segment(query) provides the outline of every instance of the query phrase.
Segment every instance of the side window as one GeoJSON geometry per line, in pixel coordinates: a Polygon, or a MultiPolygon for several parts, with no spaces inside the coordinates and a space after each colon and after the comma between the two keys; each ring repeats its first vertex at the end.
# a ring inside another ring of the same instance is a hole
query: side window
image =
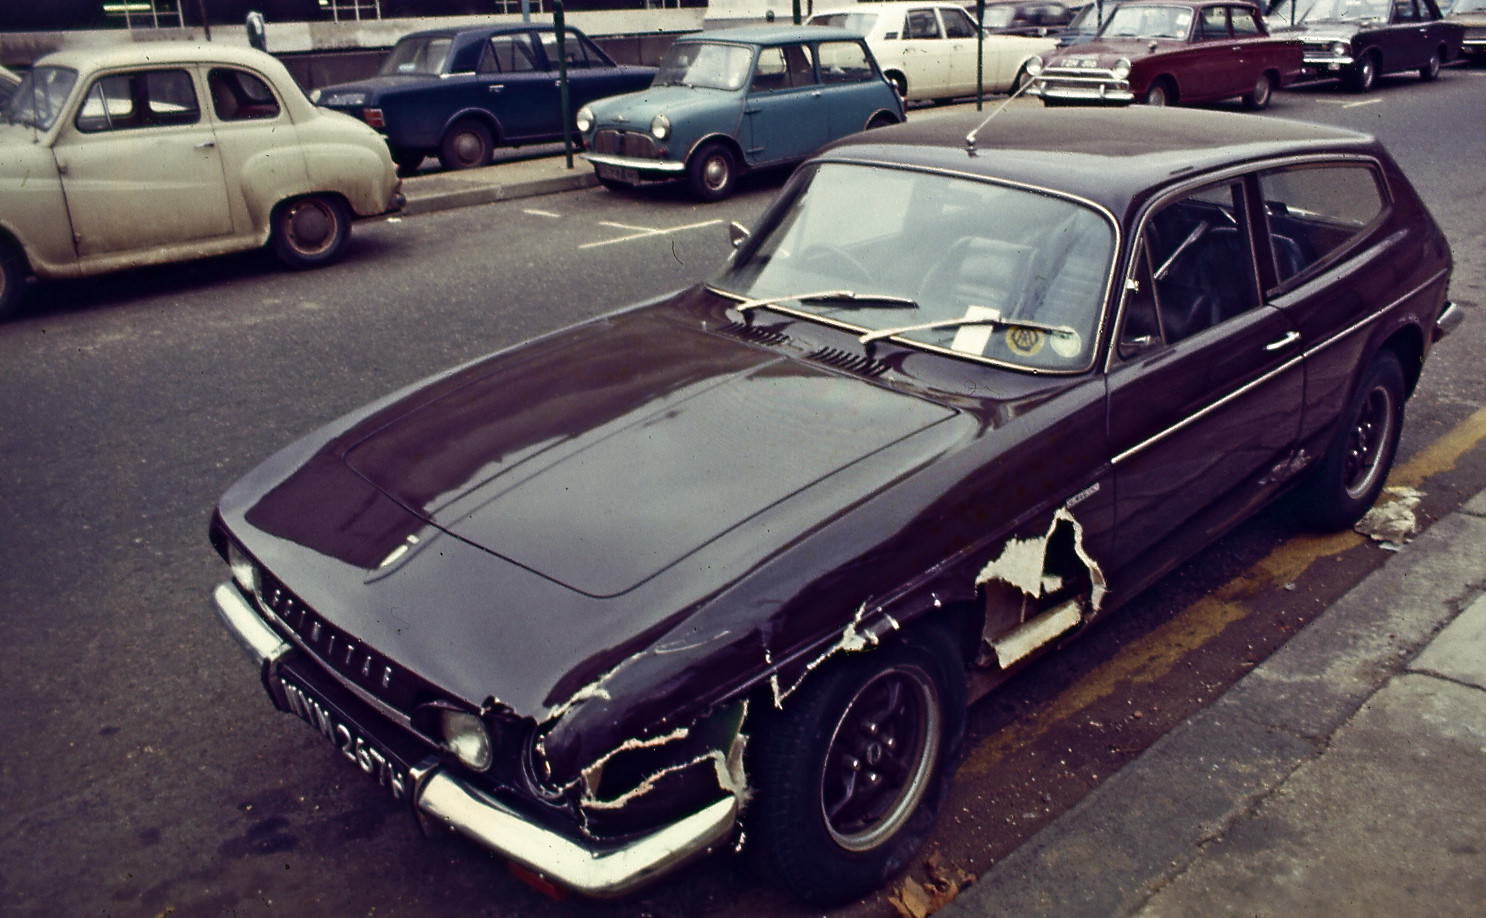
{"type": "Polygon", "coordinates": [[[850,83],[867,81],[873,78],[873,70],[866,53],[864,46],[857,42],[843,41],[821,42],[817,49],[823,83],[850,83]]]}
{"type": "Polygon", "coordinates": [[[275,118],[280,112],[280,106],[271,88],[258,76],[243,71],[221,68],[210,70],[208,83],[215,115],[220,121],[231,121],[275,118]]]}
{"type": "Polygon", "coordinates": [[[959,9],[941,9],[945,33],[948,38],[975,38],[977,31],[974,22],[967,13],[959,9]]]}
{"type": "Polygon", "coordinates": [[[1420,17],[1417,9],[1414,0],[1393,0],[1393,22],[1409,22],[1418,21],[1420,17]]]}
{"type": "Polygon", "coordinates": [[[1220,40],[1228,38],[1227,11],[1225,7],[1207,7],[1202,10],[1198,34],[1198,39],[1209,40],[1220,40]]]}
{"type": "Polygon", "coordinates": [[[1259,36],[1263,34],[1254,10],[1244,7],[1230,7],[1232,31],[1236,37],[1250,37],[1259,36]]]}
{"type": "MultiPolygon", "coordinates": [[[[529,37],[522,35],[498,35],[490,38],[489,60],[493,62],[493,69],[497,72],[508,73],[531,72],[537,70],[535,58],[529,37]]],[[[555,60],[555,44],[552,56],[555,60]]]]}
{"type": "Polygon", "coordinates": [[[1166,341],[1175,342],[1256,307],[1260,303],[1242,200],[1242,183],[1237,182],[1207,187],[1164,205],[1146,222],[1143,241],[1149,258],[1160,328],[1166,341]]]}
{"type": "Polygon", "coordinates": [[[909,39],[938,39],[942,37],[938,20],[933,9],[913,10],[908,13],[905,37],[909,39]]]}
{"type": "MultiPolygon", "coordinates": [[[[564,51],[569,69],[585,69],[595,66],[602,66],[602,58],[591,53],[591,49],[574,34],[570,33],[564,37],[564,51]]],[[[555,33],[545,33],[542,38],[542,44],[548,60],[550,69],[556,70],[559,58],[555,33]]]]}
{"type": "Polygon", "coordinates": [[[783,88],[787,85],[788,73],[783,49],[779,47],[763,47],[758,54],[751,89],[756,92],[769,91],[783,88]]]}
{"type": "Polygon", "coordinates": [[[1336,253],[1358,237],[1385,210],[1387,200],[1374,168],[1358,163],[1300,167],[1261,174],[1260,185],[1279,281],[1283,283],[1336,253]]]}
{"type": "Polygon", "coordinates": [[[187,71],[179,69],[165,69],[111,75],[100,78],[89,89],[75,123],[79,130],[89,133],[168,125],[193,124],[200,121],[200,110],[193,81],[187,71]]]}

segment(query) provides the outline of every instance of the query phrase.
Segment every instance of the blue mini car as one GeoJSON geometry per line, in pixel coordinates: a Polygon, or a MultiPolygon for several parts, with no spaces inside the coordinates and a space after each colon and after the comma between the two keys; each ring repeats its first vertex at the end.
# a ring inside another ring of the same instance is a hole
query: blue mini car
{"type": "MultiPolygon", "coordinates": [[[[395,162],[406,171],[417,167],[427,155],[436,155],[447,169],[471,168],[489,164],[494,147],[560,141],[563,133],[559,91],[556,34],[551,26],[515,24],[481,28],[432,30],[406,35],[397,42],[374,78],[317,89],[313,99],[320,105],[354,115],[385,135],[395,162]]],[[[563,45],[573,106],[607,96],[647,87],[656,69],[649,67],[618,65],[580,31],[567,29],[563,45]]]]}
{"type": "Polygon", "coordinates": [[[762,26],[703,32],[678,39],[671,47],[649,89],[604,99],[582,107],[575,118],[600,182],[609,187],[636,185],[647,181],[685,179],[695,195],[710,202],[730,195],[740,174],[750,169],[802,160],[828,142],[858,131],[904,121],[903,102],[885,79],[861,36],[846,30],[820,27],[762,26]]]}

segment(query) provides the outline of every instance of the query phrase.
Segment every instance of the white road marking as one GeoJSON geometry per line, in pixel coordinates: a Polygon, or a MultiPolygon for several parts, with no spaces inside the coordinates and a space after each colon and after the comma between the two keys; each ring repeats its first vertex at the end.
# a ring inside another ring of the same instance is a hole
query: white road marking
{"type": "Polygon", "coordinates": [[[1375,98],[1373,99],[1346,103],[1343,107],[1348,108],[1352,108],[1379,103],[1382,99],[1375,98]]]}
{"type": "Polygon", "coordinates": [[[524,209],[523,213],[530,215],[551,218],[561,218],[560,214],[543,210],[533,209],[524,209]]]}
{"type": "Polygon", "coordinates": [[[625,225],[608,221],[599,221],[599,225],[619,229],[632,231],[627,235],[605,240],[583,244],[579,246],[580,250],[609,245],[654,236],[676,233],[713,226],[722,223],[722,219],[714,219],[708,221],[663,229],[658,229],[625,225]]]}

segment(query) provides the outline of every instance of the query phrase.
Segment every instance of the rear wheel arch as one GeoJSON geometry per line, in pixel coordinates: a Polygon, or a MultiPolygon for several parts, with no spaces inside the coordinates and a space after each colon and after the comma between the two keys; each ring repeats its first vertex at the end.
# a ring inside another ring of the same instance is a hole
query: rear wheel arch
{"type": "Polygon", "coordinates": [[[1419,327],[1411,324],[1395,330],[1379,349],[1380,353],[1391,353],[1397,360],[1403,372],[1406,385],[1406,395],[1412,395],[1422,373],[1425,345],[1425,336],[1419,327]]]}
{"type": "Polygon", "coordinates": [[[25,291],[26,278],[31,272],[28,259],[18,240],[0,227],[0,319],[4,319],[16,313],[20,307],[25,291]]]}
{"type": "Polygon", "coordinates": [[[896,69],[892,69],[885,72],[884,76],[887,80],[895,89],[898,93],[900,97],[906,100],[909,84],[906,75],[901,71],[896,69]]]}

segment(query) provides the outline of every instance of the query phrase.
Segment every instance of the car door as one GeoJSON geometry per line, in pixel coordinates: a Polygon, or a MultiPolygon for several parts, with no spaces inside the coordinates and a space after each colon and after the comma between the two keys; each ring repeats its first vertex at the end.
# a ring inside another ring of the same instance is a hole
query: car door
{"type": "MultiPolygon", "coordinates": [[[[949,71],[947,95],[964,95],[976,92],[977,84],[978,30],[973,20],[964,9],[957,7],[942,7],[938,9],[944,36],[942,53],[947,62],[949,71]]],[[[988,59],[986,69],[986,82],[988,86],[993,85],[990,76],[993,72],[988,59]]]]}
{"type": "MultiPolygon", "coordinates": [[[[597,99],[627,91],[624,82],[620,79],[616,65],[584,35],[570,31],[565,34],[564,48],[567,64],[571,111],[575,112],[584,105],[597,99]]],[[[555,79],[560,76],[557,66],[558,59],[555,33],[543,33],[543,48],[555,79]]]]}
{"type": "Polygon", "coordinates": [[[142,68],[100,75],[87,87],[70,122],[60,131],[54,150],[79,258],[90,258],[229,235],[234,229],[213,127],[203,113],[194,68],[179,66],[142,68]]]}
{"type": "Polygon", "coordinates": [[[1127,568],[1133,581],[1146,582],[1189,554],[1188,543],[1220,531],[1272,495],[1285,479],[1274,470],[1285,461],[1298,435],[1304,391],[1304,372],[1298,334],[1285,312],[1261,301],[1244,183],[1235,179],[1180,192],[1149,210],[1141,225],[1108,385],[1108,405],[1116,497],[1115,568],[1127,568]]]}
{"type": "Polygon", "coordinates": [[[951,75],[949,58],[944,54],[945,42],[937,11],[933,7],[909,8],[905,15],[900,60],[907,76],[910,98],[918,99],[942,97],[951,92],[951,75]]]}
{"type": "Polygon", "coordinates": [[[262,75],[237,66],[209,65],[200,68],[206,84],[214,130],[236,233],[251,233],[265,227],[272,200],[249,199],[265,171],[271,170],[276,186],[302,187],[307,175],[306,165],[300,153],[295,126],[271,82],[262,75]]]}
{"type": "Polygon", "coordinates": [[[555,58],[549,63],[529,31],[492,35],[481,55],[475,84],[477,101],[471,102],[489,110],[500,125],[502,143],[562,136],[560,96],[555,58]]]}
{"type": "Polygon", "coordinates": [[[1377,31],[1377,40],[1381,54],[1381,69],[1385,71],[1396,71],[1412,68],[1423,64],[1428,55],[1426,48],[1427,33],[1415,0],[1391,0],[1388,23],[1377,31]]]}
{"type": "Polygon", "coordinates": [[[817,79],[812,48],[807,44],[793,43],[761,47],[756,58],[754,71],[745,105],[746,156],[751,165],[785,161],[804,158],[826,142],[829,122],[821,87],[817,79]]]}
{"type": "Polygon", "coordinates": [[[1211,99],[1237,94],[1243,83],[1237,79],[1237,71],[1241,68],[1240,49],[1234,41],[1229,28],[1227,8],[1222,6],[1198,7],[1187,48],[1181,52],[1182,66],[1179,80],[1186,99],[1211,99]]]}

